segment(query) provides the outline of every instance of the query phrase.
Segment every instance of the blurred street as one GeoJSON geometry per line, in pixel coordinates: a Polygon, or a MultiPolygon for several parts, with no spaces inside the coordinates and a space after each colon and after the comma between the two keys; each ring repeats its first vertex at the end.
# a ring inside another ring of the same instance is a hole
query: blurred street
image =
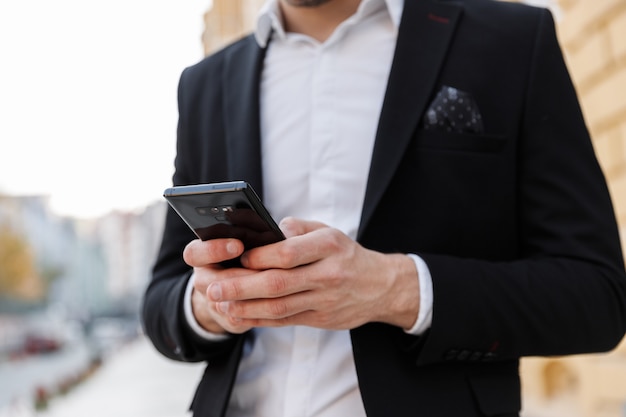
{"type": "MultiPolygon", "coordinates": [[[[187,411],[197,383],[203,371],[203,364],[188,364],[171,361],[161,356],[145,338],[140,337],[134,341],[120,347],[106,359],[101,367],[65,394],[57,395],[51,398],[46,408],[36,411],[31,396],[15,397],[5,408],[0,407],[0,417],[98,417],[102,416],[133,417],[141,416],[160,417],[182,417],[190,415],[187,411]]],[[[9,381],[3,379],[2,386],[14,385],[17,381],[13,377],[19,375],[16,371],[9,381]]],[[[1,376],[6,379],[7,374],[1,376]]]]}

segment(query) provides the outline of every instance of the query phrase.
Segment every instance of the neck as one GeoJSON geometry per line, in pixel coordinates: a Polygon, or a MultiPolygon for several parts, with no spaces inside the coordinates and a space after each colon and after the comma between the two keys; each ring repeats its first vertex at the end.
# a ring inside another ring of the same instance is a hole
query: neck
{"type": "Polygon", "coordinates": [[[362,0],[330,0],[317,6],[305,6],[293,4],[296,2],[285,0],[280,0],[279,3],[283,19],[283,23],[286,31],[289,32],[305,34],[321,42],[323,42],[331,35],[338,25],[355,13],[362,0]]]}

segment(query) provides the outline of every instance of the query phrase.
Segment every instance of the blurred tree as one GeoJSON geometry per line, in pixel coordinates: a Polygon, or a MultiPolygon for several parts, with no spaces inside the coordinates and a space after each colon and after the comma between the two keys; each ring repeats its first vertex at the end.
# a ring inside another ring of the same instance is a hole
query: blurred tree
{"type": "Polygon", "coordinates": [[[45,290],[45,285],[40,278],[36,267],[35,258],[30,247],[25,239],[18,234],[7,224],[0,224],[0,295],[5,297],[16,298],[29,301],[39,300],[43,298],[45,290]]]}

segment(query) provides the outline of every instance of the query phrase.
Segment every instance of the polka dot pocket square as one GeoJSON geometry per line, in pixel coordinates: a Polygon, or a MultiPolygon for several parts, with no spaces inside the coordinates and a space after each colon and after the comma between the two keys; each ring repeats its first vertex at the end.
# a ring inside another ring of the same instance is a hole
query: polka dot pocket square
{"type": "Polygon", "coordinates": [[[484,134],[482,118],[477,105],[471,94],[449,86],[444,85],[437,94],[427,110],[423,120],[423,128],[427,130],[435,130],[447,132],[477,134],[484,134]]]}

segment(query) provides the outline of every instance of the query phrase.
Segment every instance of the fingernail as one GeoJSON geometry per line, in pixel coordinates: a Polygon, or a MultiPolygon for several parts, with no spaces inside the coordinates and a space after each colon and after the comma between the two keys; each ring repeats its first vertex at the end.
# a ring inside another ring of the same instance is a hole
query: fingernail
{"type": "Polygon", "coordinates": [[[230,303],[228,302],[220,302],[218,303],[217,304],[217,310],[224,314],[227,314],[229,309],[230,303]]]}
{"type": "Polygon", "coordinates": [[[238,246],[235,242],[231,241],[227,243],[226,249],[229,254],[236,254],[238,250],[238,246]]]}
{"type": "Polygon", "coordinates": [[[221,300],[222,296],[222,292],[221,285],[217,283],[211,283],[208,288],[208,294],[211,300],[213,301],[217,301],[221,300]]]}
{"type": "Polygon", "coordinates": [[[297,235],[297,231],[294,228],[293,218],[291,217],[285,217],[280,221],[279,226],[279,227],[285,236],[286,238],[293,237],[297,235]]]}

